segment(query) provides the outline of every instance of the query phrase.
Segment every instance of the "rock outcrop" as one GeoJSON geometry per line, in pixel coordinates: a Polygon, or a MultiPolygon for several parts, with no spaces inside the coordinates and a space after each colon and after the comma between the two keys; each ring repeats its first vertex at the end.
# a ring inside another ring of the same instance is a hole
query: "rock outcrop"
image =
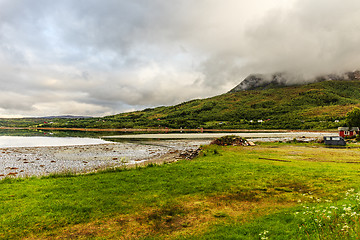
{"type": "Polygon", "coordinates": [[[265,89],[269,88],[285,86],[287,81],[286,80],[286,79],[282,73],[277,73],[272,75],[258,74],[252,74],[247,77],[239,84],[236,87],[229,91],[229,93],[234,92],[242,91],[246,90],[265,89]]]}

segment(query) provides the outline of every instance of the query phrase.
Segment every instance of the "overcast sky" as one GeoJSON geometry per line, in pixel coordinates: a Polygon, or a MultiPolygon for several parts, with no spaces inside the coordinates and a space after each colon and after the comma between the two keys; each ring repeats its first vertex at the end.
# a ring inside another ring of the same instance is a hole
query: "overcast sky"
{"type": "Polygon", "coordinates": [[[324,73],[337,72],[359,69],[360,61],[360,0],[228,0],[81,0],[0,0],[0,117],[41,116],[70,114],[75,115],[100,116],[164,105],[173,105],[192,99],[213,96],[227,92],[251,73],[289,72],[296,75],[308,77],[324,73]]]}

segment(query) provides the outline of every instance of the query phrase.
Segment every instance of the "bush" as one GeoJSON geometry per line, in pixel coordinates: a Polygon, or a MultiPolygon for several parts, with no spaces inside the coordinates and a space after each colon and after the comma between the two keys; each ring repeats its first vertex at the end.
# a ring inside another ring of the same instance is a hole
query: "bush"
{"type": "Polygon", "coordinates": [[[356,136],[356,140],[359,141],[360,141],[360,135],[358,133],[356,136]]]}

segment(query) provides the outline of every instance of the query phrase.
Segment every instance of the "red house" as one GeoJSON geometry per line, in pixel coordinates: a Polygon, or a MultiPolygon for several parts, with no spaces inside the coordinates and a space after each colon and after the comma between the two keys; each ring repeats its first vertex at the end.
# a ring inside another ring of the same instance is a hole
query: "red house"
{"type": "Polygon", "coordinates": [[[350,127],[352,128],[346,127],[340,127],[338,128],[339,132],[339,136],[343,137],[347,137],[356,136],[358,133],[359,135],[359,127],[350,127]]]}

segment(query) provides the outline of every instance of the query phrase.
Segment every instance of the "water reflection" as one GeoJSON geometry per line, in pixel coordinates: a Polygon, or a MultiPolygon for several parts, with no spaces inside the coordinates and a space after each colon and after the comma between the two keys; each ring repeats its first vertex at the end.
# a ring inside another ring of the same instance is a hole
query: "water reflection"
{"type": "Polygon", "coordinates": [[[0,136],[0,148],[13,147],[31,147],[54,146],[61,146],[84,145],[88,145],[108,143],[110,142],[101,139],[93,138],[87,138],[65,137],[41,137],[35,136],[37,137],[14,136],[0,136]]]}

